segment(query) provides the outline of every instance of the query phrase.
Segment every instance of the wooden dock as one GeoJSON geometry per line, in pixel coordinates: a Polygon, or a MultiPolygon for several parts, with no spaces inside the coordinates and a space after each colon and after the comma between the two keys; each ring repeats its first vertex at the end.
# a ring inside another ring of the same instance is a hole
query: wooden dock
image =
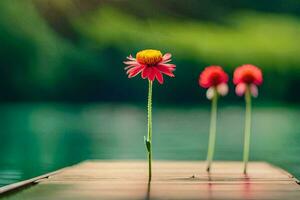
{"type": "Polygon", "coordinates": [[[249,165],[249,172],[246,177],[242,172],[242,163],[238,162],[217,162],[213,163],[212,171],[209,175],[205,170],[205,162],[189,161],[154,161],[153,166],[153,181],[148,185],[147,172],[147,163],[142,161],[87,161],[61,170],[57,172],[24,182],[0,188],[1,195],[0,198],[7,200],[62,200],[99,200],[124,199],[129,200],[152,199],[174,199],[178,200],[189,199],[198,199],[243,200],[247,199],[256,200],[296,200],[300,199],[300,187],[295,178],[288,173],[281,169],[264,162],[251,162],[249,165]]]}

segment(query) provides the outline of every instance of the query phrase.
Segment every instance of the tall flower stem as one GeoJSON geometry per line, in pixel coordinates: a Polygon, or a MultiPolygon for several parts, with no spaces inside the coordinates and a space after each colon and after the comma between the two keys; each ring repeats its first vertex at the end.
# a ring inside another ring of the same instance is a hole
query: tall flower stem
{"type": "Polygon", "coordinates": [[[148,132],[146,144],[147,149],[148,153],[148,167],[149,177],[149,181],[151,181],[152,175],[152,83],[153,85],[152,81],[149,80],[148,98],[148,132]]]}
{"type": "Polygon", "coordinates": [[[245,95],[246,110],[245,113],[245,122],[244,139],[244,149],[243,154],[244,170],[244,174],[248,173],[247,172],[247,166],[249,158],[250,141],[251,125],[251,94],[250,89],[248,84],[245,95]]]}
{"type": "Polygon", "coordinates": [[[212,99],[211,116],[210,123],[209,140],[207,158],[207,172],[210,172],[211,168],[211,165],[213,160],[215,144],[216,136],[216,131],[217,113],[217,107],[218,95],[215,87],[214,89],[214,95],[212,99]]]}

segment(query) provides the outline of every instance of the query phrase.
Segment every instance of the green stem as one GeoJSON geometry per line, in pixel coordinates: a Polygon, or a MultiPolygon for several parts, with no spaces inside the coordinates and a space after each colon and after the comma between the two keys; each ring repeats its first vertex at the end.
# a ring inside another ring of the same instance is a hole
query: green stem
{"type": "Polygon", "coordinates": [[[248,85],[246,90],[245,97],[246,106],[245,117],[245,122],[244,139],[244,150],[243,154],[244,170],[244,174],[248,173],[247,172],[247,166],[249,158],[250,141],[251,125],[251,94],[249,86],[248,85]]]}
{"type": "Polygon", "coordinates": [[[148,163],[149,177],[149,181],[151,181],[152,175],[152,81],[149,80],[148,98],[148,133],[147,137],[148,147],[148,163]]]}
{"type": "Polygon", "coordinates": [[[210,123],[209,140],[207,158],[207,172],[210,172],[211,168],[211,165],[213,160],[215,144],[216,136],[216,131],[217,113],[217,107],[218,95],[215,87],[214,90],[214,95],[212,100],[211,115],[210,123]]]}

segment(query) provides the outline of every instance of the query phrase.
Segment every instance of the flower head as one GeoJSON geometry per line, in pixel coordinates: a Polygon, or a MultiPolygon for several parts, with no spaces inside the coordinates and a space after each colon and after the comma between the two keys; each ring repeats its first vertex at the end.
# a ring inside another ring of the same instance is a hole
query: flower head
{"type": "Polygon", "coordinates": [[[228,81],[228,75],[223,71],[222,67],[218,66],[208,66],[210,67],[206,67],[199,77],[199,84],[201,87],[208,88],[213,86],[217,86],[222,83],[227,83],[228,81]]]}
{"type": "Polygon", "coordinates": [[[224,70],[219,66],[208,66],[210,67],[206,67],[200,74],[199,79],[199,85],[204,88],[208,88],[208,89],[206,94],[208,99],[212,99],[215,94],[215,91],[219,94],[223,96],[225,96],[228,92],[228,86],[227,84],[228,80],[228,76],[224,70]]]}
{"type": "Polygon", "coordinates": [[[148,49],[140,51],[136,54],[136,58],[132,57],[131,55],[127,58],[128,60],[124,62],[128,66],[124,69],[127,70],[128,77],[131,78],[137,76],[140,72],[143,79],[149,78],[147,79],[153,82],[156,78],[160,84],[163,84],[163,74],[168,75],[166,76],[174,77],[173,71],[175,70],[176,66],[173,64],[169,64],[167,63],[171,61],[171,54],[167,53],[163,55],[160,51],[151,49],[148,49]]]}
{"type": "Polygon", "coordinates": [[[252,95],[252,96],[257,97],[258,95],[258,91],[257,86],[261,85],[263,81],[263,77],[262,72],[259,68],[253,65],[249,64],[245,64],[237,68],[234,72],[233,81],[235,85],[236,83],[236,93],[239,97],[240,96],[244,95],[247,89],[248,86],[252,95]]]}

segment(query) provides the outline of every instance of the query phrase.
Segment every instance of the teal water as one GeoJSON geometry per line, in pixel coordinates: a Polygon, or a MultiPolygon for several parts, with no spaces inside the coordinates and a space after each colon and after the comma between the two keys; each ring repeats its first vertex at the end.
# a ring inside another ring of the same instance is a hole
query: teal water
{"type": "MultiPolygon", "coordinates": [[[[5,185],[49,172],[59,168],[73,164],[86,159],[145,159],[145,149],[142,136],[146,135],[146,115],[144,106],[104,104],[75,105],[57,104],[10,104],[0,106],[0,158],[0,186],[5,185]]],[[[204,160],[206,157],[209,121],[209,107],[177,107],[154,107],[153,120],[153,147],[154,159],[183,160],[204,160]]],[[[250,160],[267,161],[277,165],[300,177],[300,111],[298,107],[284,106],[254,106],[253,115],[253,123],[250,160]]],[[[219,110],[219,116],[215,160],[241,160],[242,154],[244,111],[243,106],[222,106],[219,110]]]]}

